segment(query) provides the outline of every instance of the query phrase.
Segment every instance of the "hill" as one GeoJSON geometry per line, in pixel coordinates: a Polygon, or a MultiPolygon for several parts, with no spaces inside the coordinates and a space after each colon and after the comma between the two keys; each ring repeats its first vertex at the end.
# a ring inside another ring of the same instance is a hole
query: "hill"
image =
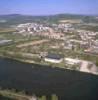
{"type": "Polygon", "coordinates": [[[14,25],[23,23],[34,22],[40,22],[38,23],[45,22],[51,22],[56,23],[60,20],[67,20],[71,19],[72,20],[77,20],[75,19],[79,20],[83,20],[81,21],[88,23],[93,23],[91,22],[96,23],[98,23],[98,21],[95,16],[90,16],[82,15],[68,14],[59,14],[55,15],[43,16],[35,16],[25,15],[15,14],[11,14],[9,15],[0,15],[0,19],[1,23],[0,21],[0,27],[3,26],[3,27],[7,27],[9,25],[14,25]]]}

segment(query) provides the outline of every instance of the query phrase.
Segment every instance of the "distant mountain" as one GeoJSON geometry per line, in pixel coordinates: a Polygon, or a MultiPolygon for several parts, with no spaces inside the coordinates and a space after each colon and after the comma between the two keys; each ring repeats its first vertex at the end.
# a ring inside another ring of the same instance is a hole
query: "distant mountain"
{"type": "Polygon", "coordinates": [[[34,19],[33,16],[29,16],[17,14],[12,14],[10,15],[0,15],[0,20],[6,20],[6,23],[0,23],[0,26],[7,27],[10,25],[15,25],[23,23],[32,22],[33,22],[34,19]]]}
{"type": "Polygon", "coordinates": [[[28,15],[14,14],[11,14],[7,15],[0,15],[0,20],[6,20],[6,23],[2,23],[2,25],[0,22],[0,27],[1,25],[5,26],[18,24],[22,23],[33,22],[43,22],[44,21],[51,22],[55,23],[53,22],[58,22],[58,20],[62,20],[65,19],[63,20],[67,19],[65,20],[70,19],[79,19],[83,20],[83,21],[88,23],[89,22],[95,22],[96,23],[97,22],[98,24],[98,20],[96,20],[95,16],[80,15],[70,14],[61,14],[46,16],[32,16],[28,15]]]}

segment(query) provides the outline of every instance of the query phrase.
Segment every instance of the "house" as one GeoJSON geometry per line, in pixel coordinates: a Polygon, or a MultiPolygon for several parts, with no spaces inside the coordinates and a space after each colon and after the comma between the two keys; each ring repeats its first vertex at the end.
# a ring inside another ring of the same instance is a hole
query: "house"
{"type": "Polygon", "coordinates": [[[56,63],[60,63],[64,60],[63,59],[60,55],[53,54],[49,54],[43,59],[47,62],[56,63]]]}

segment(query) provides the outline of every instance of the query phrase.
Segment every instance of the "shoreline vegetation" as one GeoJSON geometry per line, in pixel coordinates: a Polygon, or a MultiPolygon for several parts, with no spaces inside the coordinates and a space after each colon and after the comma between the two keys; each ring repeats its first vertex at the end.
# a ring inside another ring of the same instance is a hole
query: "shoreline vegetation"
{"type": "Polygon", "coordinates": [[[2,100],[5,100],[6,97],[6,100],[47,100],[47,98],[51,98],[51,100],[59,100],[57,95],[55,94],[53,94],[49,97],[45,96],[47,95],[39,96],[34,95],[36,94],[30,95],[25,91],[23,90],[24,91],[19,91],[15,89],[2,89],[0,88],[0,100],[1,100],[1,98],[4,98],[2,100]]]}

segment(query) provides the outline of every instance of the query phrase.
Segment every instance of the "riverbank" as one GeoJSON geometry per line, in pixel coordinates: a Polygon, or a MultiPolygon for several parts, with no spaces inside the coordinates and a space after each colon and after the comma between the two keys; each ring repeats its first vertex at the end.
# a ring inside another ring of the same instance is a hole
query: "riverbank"
{"type": "Polygon", "coordinates": [[[68,69],[62,66],[60,67],[56,64],[47,63],[43,62],[36,62],[32,60],[19,58],[18,57],[14,57],[8,56],[0,55],[0,57],[4,58],[8,58],[11,59],[25,63],[32,64],[37,64],[43,66],[50,66],[51,68],[55,68],[55,67],[57,68],[68,69]]]}
{"type": "Polygon", "coordinates": [[[25,63],[32,64],[39,64],[35,62],[36,61],[30,60],[25,60],[13,57],[13,58],[9,56],[0,55],[1,58],[6,58],[11,59],[25,63]]]}
{"type": "MultiPolygon", "coordinates": [[[[15,60],[21,62],[30,64],[34,64],[44,66],[50,66],[50,68],[58,68],[66,70],[71,70],[85,73],[89,74],[98,75],[97,71],[96,73],[92,73],[88,72],[75,69],[68,67],[65,65],[59,64],[55,64],[54,62],[54,64],[42,61],[43,62],[39,62],[32,60],[19,58],[18,57],[14,57],[8,56],[0,55],[0,57],[5,58],[7,58],[15,60]]],[[[85,67],[85,66],[84,65],[84,67],[85,67]]]]}

